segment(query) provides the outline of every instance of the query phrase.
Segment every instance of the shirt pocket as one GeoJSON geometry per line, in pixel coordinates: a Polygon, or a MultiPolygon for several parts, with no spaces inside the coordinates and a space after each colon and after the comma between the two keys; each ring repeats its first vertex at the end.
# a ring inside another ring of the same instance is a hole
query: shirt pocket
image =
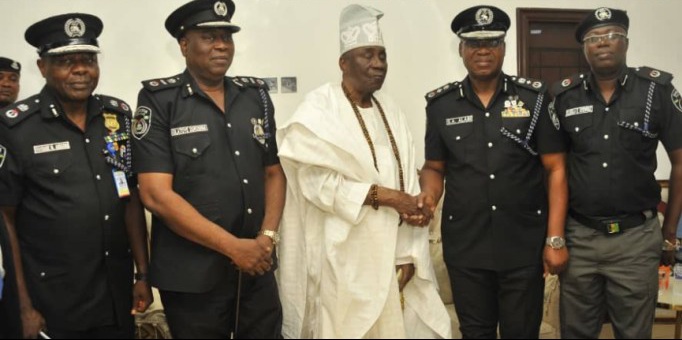
{"type": "Polygon", "coordinates": [[[41,177],[57,179],[63,178],[68,172],[73,162],[73,156],[70,150],[60,151],[46,153],[34,154],[32,160],[33,165],[32,168],[35,172],[35,174],[41,177]]]}
{"type": "Polygon", "coordinates": [[[451,125],[446,125],[444,128],[443,139],[450,150],[451,156],[458,160],[466,162],[467,160],[471,158],[474,151],[474,139],[473,135],[474,125],[474,121],[451,125]]]}
{"type": "Polygon", "coordinates": [[[569,135],[572,142],[572,146],[576,151],[585,150],[593,147],[590,142],[594,134],[595,134],[593,126],[594,115],[591,113],[587,113],[566,117],[563,123],[563,128],[569,135]]]}
{"type": "Polygon", "coordinates": [[[644,108],[634,108],[621,109],[619,115],[619,139],[621,144],[625,149],[633,151],[640,151],[656,147],[657,141],[654,134],[653,124],[650,121],[645,124],[645,112],[644,108]]]}
{"type": "Polygon", "coordinates": [[[174,138],[172,142],[174,151],[177,155],[175,160],[177,174],[184,175],[192,176],[201,174],[206,171],[204,164],[205,156],[208,152],[211,142],[210,138],[208,133],[197,133],[195,134],[186,135],[174,138]]]}

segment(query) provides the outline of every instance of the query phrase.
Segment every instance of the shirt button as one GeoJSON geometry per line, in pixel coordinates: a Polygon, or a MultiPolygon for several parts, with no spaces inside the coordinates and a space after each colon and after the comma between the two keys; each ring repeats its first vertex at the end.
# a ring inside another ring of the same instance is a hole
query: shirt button
{"type": "Polygon", "coordinates": [[[85,143],[90,143],[90,139],[88,138],[86,138],[85,141],[85,143]]]}
{"type": "Polygon", "coordinates": [[[240,152],[239,151],[235,151],[235,155],[238,156],[240,155],[240,152]]]}
{"type": "Polygon", "coordinates": [[[198,152],[197,148],[193,148],[192,151],[193,154],[197,154],[198,152]]]}
{"type": "Polygon", "coordinates": [[[608,140],[609,137],[608,134],[605,134],[604,137],[605,140],[608,140]]]}
{"type": "Polygon", "coordinates": [[[537,214],[540,215],[542,214],[542,211],[541,210],[537,210],[537,214]]]}
{"type": "Polygon", "coordinates": [[[639,126],[638,122],[633,123],[634,126],[637,127],[639,126]]]}
{"type": "Polygon", "coordinates": [[[227,123],[227,127],[230,128],[232,127],[231,123],[227,123]]]}
{"type": "Polygon", "coordinates": [[[489,117],[490,115],[489,111],[488,113],[487,111],[485,114],[485,117],[489,117]]]}
{"type": "Polygon", "coordinates": [[[605,110],[607,113],[609,111],[609,107],[606,107],[605,110]]]}
{"type": "Polygon", "coordinates": [[[109,256],[109,252],[107,251],[105,251],[105,254],[104,252],[105,256],[109,256]]]}
{"type": "Polygon", "coordinates": [[[578,132],[579,132],[580,128],[579,127],[575,127],[575,131],[578,132]]]}
{"type": "Polygon", "coordinates": [[[243,183],[246,184],[248,184],[248,179],[243,179],[243,183]]]}
{"type": "Polygon", "coordinates": [[[250,208],[248,208],[247,211],[248,214],[252,214],[252,209],[250,208]]]}
{"type": "Polygon", "coordinates": [[[495,205],[492,205],[491,209],[494,211],[497,209],[495,205]]]}
{"type": "Polygon", "coordinates": [[[95,176],[97,180],[101,180],[101,176],[99,174],[95,176]]]}
{"type": "Polygon", "coordinates": [[[452,220],[453,218],[452,214],[451,216],[450,214],[448,217],[449,220],[452,220]]]}
{"type": "Polygon", "coordinates": [[[108,221],[110,217],[108,216],[110,215],[105,215],[104,218],[105,221],[108,221]]]}
{"type": "Polygon", "coordinates": [[[516,132],[517,134],[521,134],[521,130],[519,129],[517,129],[516,132]]]}
{"type": "Polygon", "coordinates": [[[493,147],[493,143],[491,142],[489,142],[488,145],[489,148],[492,148],[493,147]]]}
{"type": "Polygon", "coordinates": [[[53,173],[55,174],[59,174],[60,170],[58,169],[53,169],[53,173]]]}
{"type": "Polygon", "coordinates": [[[460,136],[455,136],[457,137],[454,139],[459,140],[462,138],[460,136]]]}
{"type": "Polygon", "coordinates": [[[42,277],[43,277],[47,274],[45,272],[41,272],[40,275],[42,277]]]}
{"type": "Polygon", "coordinates": [[[489,176],[491,180],[495,179],[495,175],[493,174],[492,174],[489,176]]]}
{"type": "Polygon", "coordinates": [[[605,162],[602,164],[603,168],[607,168],[608,166],[609,165],[605,162]]]}

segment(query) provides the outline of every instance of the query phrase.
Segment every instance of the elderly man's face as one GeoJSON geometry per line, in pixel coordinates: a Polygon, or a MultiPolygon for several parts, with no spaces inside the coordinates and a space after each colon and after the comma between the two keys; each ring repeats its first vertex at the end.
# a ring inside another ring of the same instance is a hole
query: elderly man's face
{"type": "Polygon", "coordinates": [[[180,45],[183,56],[186,58],[186,63],[192,74],[200,80],[213,80],[222,79],[231,65],[234,56],[235,48],[231,31],[224,28],[208,28],[206,29],[193,29],[187,32],[180,40],[180,45]]]}
{"type": "Polygon", "coordinates": [[[502,68],[505,55],[505,44],[503,38],[497,39],[475,40],[464,40],[460,42],[459,53],[463,60],[465,68],[467,69],[469,76],[475,79],[488,80],[498,77],[502,68]]]}
{"type": "Polygon", "coordinates": [[[16,101],[19,92],[20,86],[19,79],[20,81],[20,76],[17,72],[9,71],[0,71],[0,107],[8,105],[16,101]]]}
{"type": "Polygon", "coordinates": [[[347,80],[354,89],[362,93],[372,93],[380,89],[384,82],[387,71],[387,57],[385,48],[380,46],[371,46],[367,47],[361,47],[350,50],[343,54],[340,60],[340,66],[344,76],[344,80],[347,80]]]}
{"type": "Polygon", "coordinates": [[[60,101],[65,102],[79,102],[86,101],[96,88],[98,84],[100,72],[97,55],[94,53],[70,53],[66,54],[51,56],[46,56],[38,60],[38,65],[42,75],[46,80],[47,85],[56,91],[60,101]]]}
{"type": "Polygon", "coordinates": [[[611,73],[619,70],[625,65],[628,46],[627,34],[624,28],[616,25],[610,25],[593,29],[587,32],[583,39],[583,48],[584,54],[593,71],[597,74],[602,73],[611,73]]]}

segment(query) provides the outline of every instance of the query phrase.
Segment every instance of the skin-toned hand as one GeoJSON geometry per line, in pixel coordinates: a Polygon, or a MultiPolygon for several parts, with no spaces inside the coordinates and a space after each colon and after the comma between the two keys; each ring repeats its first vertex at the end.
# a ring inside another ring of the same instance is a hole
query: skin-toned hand
{"type": "Polygon", "coordinates": [[[661,264],[666,265],[674,265],[676,261],[675,260],[675,255],[676,251],[672,250],[670,251],[662,251],[661,258],[661,264]]]}
{"type": "Polygon", "coordinates": [[[411,264],[396,265],[396,271],[398,274],[399,291],[402,292],[407,283],[411,280],[414,275],[415,271],[414,265],[410,263],[411,264]]]}
{"type": "Polygon", "coordinates": [[[133,308],[131,311],[131,315],[135,315],[138,313],[142,313],[146,311],[153,302],[153,295],[149,283],[145,280],[139,280],[134,284],[133,291],[133,308]]]}
{"type": "Polygon", "coordinates": [[[403,220],[404,220],[410,224],[425,227],[423,226],[428,226],[435,213],[437,202],[433,198],[433,197],[423,192],[416,196],[417,202],[417,207],[421,213],[417,215],[402,215],[403,220]]]}
{"type": "Polygon", "coordinates": [[[22,309],[20,316],[23,327],[23,338],[29,339],[33,339],[37,338],[40,331],[45,329],[46,324],[44,319],[42,315],[36,309],[32,308],[22,309]]]}
{"type": "Polygon", "coordinates": [[[233,263],[241,270],[250,275],[262,275],[271,269],[271,259],[270,254],[273,248],[262,243],[254,239],[239,239],[237,242],[237,248],[235,252],[236,255],[232,258],[233,263]]]}
{"type": "Polygon", "coordinates": [[[565,269],[568,262],[569,256],[568,249],[564,247],[560,249],[553,249],[549,246],[545,246],[543,256],[545,273],[547,273],[555,275],[561,273],[565,269]]]}

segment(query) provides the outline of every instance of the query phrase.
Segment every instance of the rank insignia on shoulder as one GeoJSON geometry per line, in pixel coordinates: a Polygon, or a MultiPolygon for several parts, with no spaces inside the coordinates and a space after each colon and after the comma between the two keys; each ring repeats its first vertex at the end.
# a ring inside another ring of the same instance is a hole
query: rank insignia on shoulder
{"type": "Polygon", "coordinates": [[[576,74],[572,76],[564,79],[559,82],[554,83],[551,87],[550,92],[553,96],[557,96],[562,93],[577,86],[581,83],[585,76],[582,74],[576,74]]]}
{"type": "Polygon", "coordinates": [[[181,85],[182,84],[181,80],[180,75],[176,75],[171,77],[154,79],[142,81],[144,88],[152,92],[160,90],[169,88],[173,88],[181,85]]]}
{"type": "Polygon", "coordinates": [[[120,113],[128,116],[129,118],[131,114],[130,107],[122,100],[114,97],[103,95],[95,95],[102,103],[105,109],[107,109],[116,113],[120,113]]]}
{"type": "Polygon", "coordinates": [[[263,88],[267,90],[269,89],[266,82],[260,78],[247,76],[236,76],[232,78],[232,80],[237,86],[242,87],[252,87],[263,88]]]}
{"type": "Polygon", "coordinates": [[[522,77],[517,78],[515,77],[511,77],[511,80],[518,85],[524,88],[529,89],[535,92],[541,92],[545,89],[545,85],[541,80],[531,79],[526,78],[522,77]]]}
{"type": "Polygon", "coordinates": [[[454,83],[449,83],[442,86],[432,91],[428,92],[425,96],[426,102],[430,102],[443,95],[456,89],[461,88],[461,84],[458,83],[460,82],[452,82],[454,83]]]}
{"type": "Polygon", "coordinates": [[[22,121],[33,113],[40,111],[40,100],[38,95],[33,96],[5,107],[0,112],[0,120],[8,126],[11,127],[17,124],[22,121]]]}
{"type": "Polygon", "coordinates": [[[636,68],[635,72],[639,77],[647,79],[663,85],[671,82],[673,77],[672,74],[645,66],[640,67],[636,68]]]}

